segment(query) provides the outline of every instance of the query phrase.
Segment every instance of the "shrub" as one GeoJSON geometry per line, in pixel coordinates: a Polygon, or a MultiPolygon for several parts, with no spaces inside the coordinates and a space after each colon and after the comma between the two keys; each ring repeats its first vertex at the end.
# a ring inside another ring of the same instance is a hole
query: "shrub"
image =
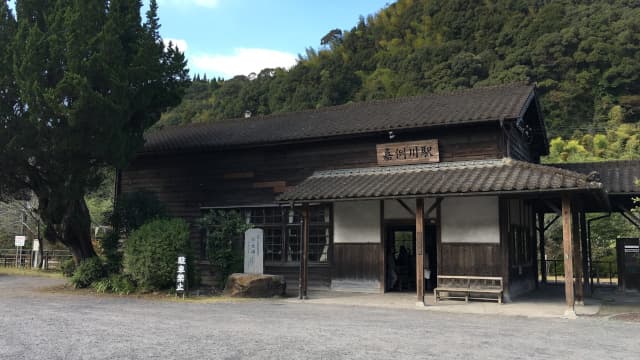
{"type": "Polygon", "coordinates": [[[252,226],[236,211],[223,212],[225,211],[213,211],[203,216],[200,220],[201,227],[205,230],[207,254],[210,263],[215,266],[220,275],[221,282],[220,286],[223,286],[228,276],[236,272],[242,272],[243,268],[243,257],[240,251],[235,250],[233,244],[234,240],[242,238],[242,234],[252,226]]]}
{"type": "Polygon", "coordinates": [[[94,282],[100,279],[104,276],[104,266],[100,258],[96,257],[92,257],[81,262],[77,267],[73,273],[71,277],[71,282],[77,288],[84,288],[90,286],[94,282]]]}
{"type": "Polygon", "coordinates": [[[101,293],[110,292],[118,294],[125,295],[132,293],[136,291],[136,287],[132,279],[128,275],[124,274],[111,274],[108,278],[104,278],[97,281],[92,284],[96,291],[101,293]]]}
{"type": "Polygon", "coordinates": [[[157,219],[145,224],[131,234],[125,243],[124,250],[124,269],[138,285],[141,290],[153,290],[168,289],[175,285],[176,269],[177,258],[179,254],[186,254],[188,278],[192,286],[195,276],[195,272],[193,258],[189,238],[189,225],[181,219],[157,219]]]}
{"type": "Polygon", "coordinates": [[[76,269],[76,265],[74,260],[73,259],[69,259],[64,261],[60,264],[60,269],[62,273],[65,277],[71,277],[75,271],[76,269]]]}
{"type": "Polygon", "coordinates": [[[118,273],[121,271],[122,261],[122,255],[119,249],[119,244],[120,240],[118,231],[111,231],[100,240],[102,250],[105,260],[105,270],[109,273],[118,273]]]}
{"type": "Polygon", "coordinates": [[[119,273],[122,269],[122,254],[120,250],[120,236],[126,237],[145,223],[155,219],[166,217],[166,212],[164,207],[155,194],[148,192],[133,192],[121,194],[118,199],[115,208],[109,218],[113,230],[99,241],[106,261],[106,269],[108,273],[119,273]]]}

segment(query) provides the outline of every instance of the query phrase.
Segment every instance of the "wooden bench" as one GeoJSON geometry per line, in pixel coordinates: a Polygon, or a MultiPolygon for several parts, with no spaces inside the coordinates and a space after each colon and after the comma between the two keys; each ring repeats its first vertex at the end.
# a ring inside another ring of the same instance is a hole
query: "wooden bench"
{"type": "Polygon", "coordinates": [[[464,299],[466,303],[470,299],[481,300],[493,300],[502,303],[503,285],[502,277],[459,276],[455,276],[437,275],[438,286],[434,290],[434,296],[436,304],[440,299],[464,299]]]}

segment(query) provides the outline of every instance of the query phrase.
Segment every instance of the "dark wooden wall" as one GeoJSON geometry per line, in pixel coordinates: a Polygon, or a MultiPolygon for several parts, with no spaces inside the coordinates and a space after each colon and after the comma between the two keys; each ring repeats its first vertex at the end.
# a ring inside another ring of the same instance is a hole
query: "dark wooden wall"
{"type": "Polygon", "coordinates": [[[449,243],[441,243],[441,259],[438,263],[440,266],[439,274],[444,275],[460,275],[489,276],[502,276],[500,244],[471,244],[449,243]]]}
{"type": "Polygon", "coordinates": [[[538,113],[535,109],[535,105],[528,109],[523,118],[523,121],[520,127],[517,126],[515,121],[507,123],[504,130],[504,134],[508,148],[505,155],[514,159],[536,163],[540,163],[540,157],[539,150],[534,149],[534,146],[540,146],[539,144],[534,142],[539,135],[540,130],[537,125],[538,119],[537,120],[538,113]],[[520,128],[526,127],[530,128],[529,137],[525,136],[525,135],[520,128]]]}
{"type": "Polygon", "coordinates": [[[507,283],[510,298],[529,291],[535,287],[537,273],[536,232],[535,212],[531,202],[523,199],[503,199],[503,215],[505,218],[501,223],[501,232],[504,233],[505,255],[507,265],[506,269],[508,282],[507,283]],[[524,252],[524,257],[518,254],[524,252]]]}
{"type": "MultiPolygon", "coordinates": [[[[376,144],[423,139],[438,139],[441,162],[501,158],[505,155],[501,130],[498,123],[460,127],[455,126],[428,131],[398,131],[394,140],[390,141],[386,132],[357,138],[285,145],[165,154],[149,154],[137,157],[128,168],[122,170],[119,192],[149,191],[157,194],[172,216],[181,217],[192,223],[201,216],[201,208],[208,207],[241,206],[264,204],[273,204],[277,195],[308,177],[315,171],[319,170],[376,166],[376,144]]],[[[352,258],[344,257],[344,251],[350,251],[344,248],[335,257],[337,272],[332,276],[346,276],[353,270],[356,276],[374,276],[370,267],[376,267],[376,276],[380,276],[382,265],[368,258],[369,251],[354,253],[352,258]]],[[[326,283],[329,276],[328,270],[310,270],[310,282],[326,283]]],[[[192,226],[192,240],[196,249],[200,246],[200,235],[196,226],[192,226]]],[[[291,269],[280,269],[294,279],[291,269]]]]}
{"type": "MultiPolygon", "coordinates": [[[[174,215],[190,217],[202,207],[213,206],[231,206],[273,203],[275,196],[289,187],[297,184],[317,170],[376,166],[376,144],[390,142],[385,134],[354,139],[321,142],[217,151],[162,155],[147,155],[139,157],[127,168],[122,171],[121,192],[140,190],[155,192],[174,215]]],[[[439,140],[441,162],[498,158],[505,156],[499,145],[501,136],[500,129],[496,124],[479,126],[455,127],[427,132],[398,133],[393,141],[400,141],[431,138],[439,140]]]]}
{"type": "MultiPolygon", "coordinates": [[[[326,289],[330,287],[331,277],[331,267],[327,264],[309,264],[309,288],[316,289],[326,289]]],[[[298,288],[299,276],[299,266],[295,263],[290,265],[265,265],[265,272],[269,274],[276,274],[284,276],[287,283],[288,289],[292,290],[298,288]]]]}
{"type": "Polygon", "coordinates": [[[331,274],[333,279],[340,280],[351,280],[382,281],[382,273],[381,255],[382,247],[381,243],[334,243],[333,262],[332,270],[331,274]]]}

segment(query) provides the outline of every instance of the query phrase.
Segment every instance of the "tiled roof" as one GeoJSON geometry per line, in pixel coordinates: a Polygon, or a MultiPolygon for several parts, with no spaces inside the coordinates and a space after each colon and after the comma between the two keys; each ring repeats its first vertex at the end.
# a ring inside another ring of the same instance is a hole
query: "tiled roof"
{"type": "Polygon", "coordinates": [[[433,94],[406,98],[356,103],[307,111],[276,114],[267,116],[258,116],[245,119],[237,119],[167,128],[145,134],[146,143],[143,152],[163,152],[248,145],[268,144],[326,138],[335,136],[361,134],[404,129],[516,119],[520,117],[534,95],[534,85],[504,85],[502,86],[469,89],[445,94],[433,94]]]}
{"type": "Polygon", "coordinates": [[[507,159],[493,160],[465,161],[433,164],[381,167],[324,171],[317,172],[278,197],[280,202],[297,201],[332,200],[370,198],[426,196],[464,194],[513,193],[601,189],[601,183],[588,180],[587,175],[553,167],[507,159]]]}
{"type": "Polygon", "coordinates": [[[636,179],[640,179],[640,160],[629,160],[627,161],[614,161],[596,162],[578,163],[548,164],[551,166],[557,167],[585,174],[596,172],[593,176],[599,176],[600,181],[608,191],[609,195],[620,194],[640,194],[640,186],[635,183],[636,179]]]}

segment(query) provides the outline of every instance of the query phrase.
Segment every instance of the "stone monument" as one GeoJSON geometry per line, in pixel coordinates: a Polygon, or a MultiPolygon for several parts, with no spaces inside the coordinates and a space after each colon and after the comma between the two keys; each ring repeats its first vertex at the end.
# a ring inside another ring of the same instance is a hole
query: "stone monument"
{"type": "Polygon", "coordinates": [[[244,273],[249,274],[263,274],[264,270],[263,265],[263,230],[258,228],[253,228],[245,231],[244,256],[244,273]]]}

